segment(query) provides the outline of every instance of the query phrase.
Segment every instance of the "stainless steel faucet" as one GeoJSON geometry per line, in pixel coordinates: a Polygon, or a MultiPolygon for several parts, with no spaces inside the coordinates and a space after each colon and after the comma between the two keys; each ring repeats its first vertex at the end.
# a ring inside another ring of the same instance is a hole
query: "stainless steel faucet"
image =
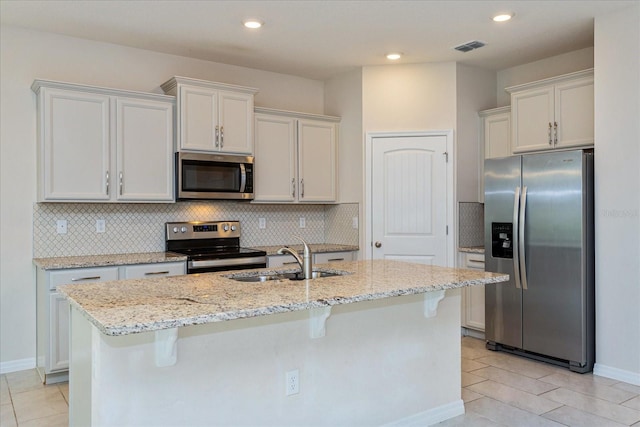
{"type": "Polygon", "coordinates": [[[286,246],[279,249],[276,253],[281,255],[287,253],[291,254],[296,260],[300,266],[303,273],[305,279],[312,279],[312,253],[307,243],[301,238],[297,236],[292,236],[299,240],[303,243],[304,247],[303,257],[301,258],[296,251],[286,246]]]}

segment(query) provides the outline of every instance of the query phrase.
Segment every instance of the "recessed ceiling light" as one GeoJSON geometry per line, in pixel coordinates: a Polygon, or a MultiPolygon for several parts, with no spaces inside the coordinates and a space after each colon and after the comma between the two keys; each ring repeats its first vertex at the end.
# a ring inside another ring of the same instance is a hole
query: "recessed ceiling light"
{"type": "Polygon", "coordinates": [[[243,20],[243,24],[246,28],[255,29],[259,28],[263,26],[263,22],[261,20],[255,19],[248,19],[244,21],[243,20]]]}
{"type": "Polygon", "coordinates": [[[386,58],[390,60],[397,60],[401,58],[402,54],[403,53],[390,53],[386,55],[386,58]]]}
{"type": "Polygon", "coordinates": [[[509,20],[516,14],[512,13],[508,13],[506,14],[499,14],[493,17],[493,21],[498,22],[504,22],[509,20]]]}

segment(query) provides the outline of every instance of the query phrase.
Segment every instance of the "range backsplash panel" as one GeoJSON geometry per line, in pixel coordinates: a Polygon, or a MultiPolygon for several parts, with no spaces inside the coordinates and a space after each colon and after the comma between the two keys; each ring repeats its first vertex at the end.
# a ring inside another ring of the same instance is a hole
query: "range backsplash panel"
{"type": "Polygon", "coordinates": [[[35,258],[123,253],[157,252],[165,249],[164,223],[173,221],[240,220],[242,233],[241,245],[246,247],[291,244],[298,242],[290,236],[297,235],[311,243],[328,243],[358,245],[358,230],[352,227],[352,218],[358,216],[358,203],[334,205],[266,205],[230,202],[181,202],[173,204],[102,204],[80,203],[35,203],[33,213],[33,254],[35,258]],[[67,220],[68,228],[67,234],[56,234],[56,221],[61,219],[67,220]],[[104,233],[96,233],[96,220],[106,220],[106,229],[104,233]],[[266,229],[259,229],[259,218],[266,218],[266,229]],[[300,217],[305,217],[305,228],[299,228],[300,217]]]}

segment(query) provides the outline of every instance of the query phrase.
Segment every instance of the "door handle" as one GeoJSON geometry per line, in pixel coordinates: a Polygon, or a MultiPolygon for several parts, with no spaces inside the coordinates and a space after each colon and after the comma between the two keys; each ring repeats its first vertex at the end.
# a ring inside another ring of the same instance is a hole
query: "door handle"
{"type": "Polygon", "coordinates": [[[528,290],[527,281],[527,274],[525,252],[525,235],[526,213],[527,192],[527,188],[525,185],[522,189],[519,217],[519,227],[518,234],[519,232],[518,240],[519,248],[518,248],[520,259],[520,267],[522,287],[524,290],[528,290]]]}
{"type": "Polygon", "coordinates": [[[521,289],[520,278],[519,246],[519,222],[520,194],[520,187],[516,187],[514,196],[513,219],[513,233],[512,237],[513,241],[513,261],[515,285],[517,289],[521,289]]]}
{"type": "Polygon", "coordinates": [[[375,245],[376,248],[380,248],[382,245],[383,244],[379,241],[376,241],[374,245],[375,245]]]}

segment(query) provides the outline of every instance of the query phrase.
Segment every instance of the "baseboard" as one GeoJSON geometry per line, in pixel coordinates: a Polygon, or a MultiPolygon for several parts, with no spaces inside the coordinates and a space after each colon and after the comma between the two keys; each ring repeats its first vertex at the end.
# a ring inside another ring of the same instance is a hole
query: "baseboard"
{"type": "Polygon", "coordinates": [[[607,366],[601,364],[595,363],[593,373],[595,375],[604,377],[620,381],[638,386],[640,386],[640,373],[636,372],[628,371],[620,369],[607,366]]]}
{"type": "Polygon", "coordinates": [[[25,370],[32,369],[36,367],[36,361],[35,357],[33,358],[29,358],[9,361],[0,363],[0,374],[4,374],[19,371],[25,370]]]}
{"type": "Polygon", "coordinates": [[[458,400],[417,414],[394,421],[383,426],[392,427],[428,426],[433,425],[465,413],[464,404],[463,400],[458,400]]]}

